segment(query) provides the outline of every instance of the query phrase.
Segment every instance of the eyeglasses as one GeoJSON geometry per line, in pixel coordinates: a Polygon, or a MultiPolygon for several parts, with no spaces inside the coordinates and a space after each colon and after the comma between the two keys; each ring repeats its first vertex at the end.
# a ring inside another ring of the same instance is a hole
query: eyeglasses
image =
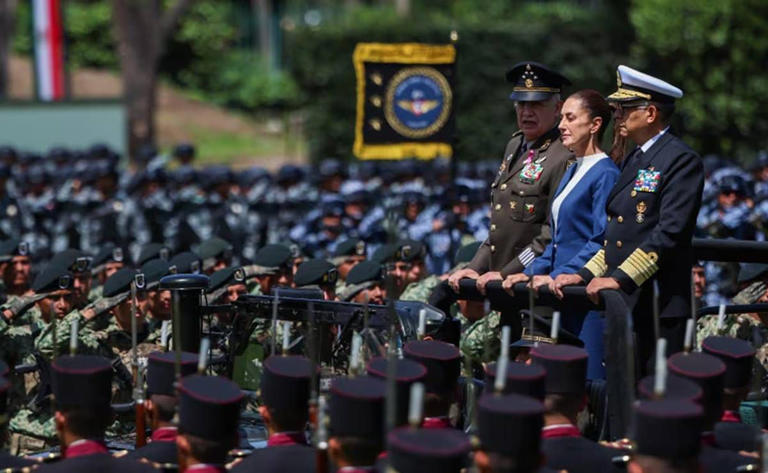
{"type": "Polygon", "coordinates": [[[650,104],[644,103],[638,103],[640,104],[628,105],[616,104],[612,105],[614,117],[621,117],[629,111],[647,109],[650,104]]]}

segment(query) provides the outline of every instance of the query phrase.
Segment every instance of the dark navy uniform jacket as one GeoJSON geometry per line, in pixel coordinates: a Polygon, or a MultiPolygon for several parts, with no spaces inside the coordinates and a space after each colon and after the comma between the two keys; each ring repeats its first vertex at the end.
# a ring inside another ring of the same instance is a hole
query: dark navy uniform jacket
{"type": "Polygon", "coordinates": [[[316,456],[315,449],[309,446],[303,445],[285,445],[281,446],[269,447],[256,450],[238,464],[231,468],[231,473],[245,473],[249,472],[272,473],[285,473],[304,472],[311,473],[316,470],[316,456]]]}
{"type": "Polygon", "coordinates": [[[690,315],[690,289],[691,265],[693,258],[691,242],[700,205],[704,182],[704,172],[701,158],[681,140],[667,131],[644,153],[638,147],[622,162],[622,172],[607,201],[607,224],[603,248],[578,272],[587,282],[594,277],[614,277],[625,293],[630,295],[630,305],[634,307],[639,297],[644,297],[653,279],[658,279],[660,294],[660,317],[686,317],[690,315]]]}

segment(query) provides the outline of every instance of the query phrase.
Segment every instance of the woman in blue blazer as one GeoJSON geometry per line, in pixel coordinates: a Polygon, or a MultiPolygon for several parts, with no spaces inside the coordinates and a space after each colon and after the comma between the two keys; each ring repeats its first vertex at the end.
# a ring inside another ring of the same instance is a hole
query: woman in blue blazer
{"type": "MultiPolygon", "coordinates": [[[[597,91],[587,89],[574,93],[563,104],[559,127],[562,143],[574,153],[576,160],[565,172],[550,206],[550,222],[552,230],[552,239],[541,255],[529,263],[524,272],[508,276],[502,285],[510,292],[515,283],[529,281],[535,289],[545,285],[552,286],[557,275],[577,273],[602,247],[606,222],[606,202],[620,172],[613,160],[601,150],[599,145],[612,114],[612,108],[597,91]]],[[[578,335],[584,343],[589,356],[587,375],[589,379],[600,379],[605,377],[603,363],[603,318],[599,312],[594,311],[586,313],[563,313],[561,319],[562,328],[578,335]]]]}

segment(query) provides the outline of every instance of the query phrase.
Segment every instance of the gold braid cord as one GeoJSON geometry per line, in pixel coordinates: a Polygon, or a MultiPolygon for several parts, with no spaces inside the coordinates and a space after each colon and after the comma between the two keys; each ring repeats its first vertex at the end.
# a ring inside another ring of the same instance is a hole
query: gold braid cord
{"type": "Polygon", "coordinates": [[[600,277],[604,276],[607,270],[607,266],[605,260],[605,249],[601,249],[586,263],[585,268],[592,273],[594,277],[600,277]]]}
{"type": "Polygon", "coordinates": [[[634,281],[637,286],[640,286],[657,272],[659,268],[657,263],[658,259],[657,253],[653,252],[646,252],[638,247],[618,268],[628,275],[634,281]]]}

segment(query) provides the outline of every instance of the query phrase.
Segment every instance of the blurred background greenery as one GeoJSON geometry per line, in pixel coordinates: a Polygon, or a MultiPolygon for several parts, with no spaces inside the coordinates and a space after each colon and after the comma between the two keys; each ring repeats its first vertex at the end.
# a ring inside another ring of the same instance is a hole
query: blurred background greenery
{"type": "MultiPolygon", "coordinates": [[[[329,157],[351,159],[355,100],[352,55],[356,42],[449,42],[450,31],[458,31],[457,158],[464,160],[497,158],[515,127],[504,74],[511,64],[525,59],[543,62],[560,70],[574,82],[573,90],[589,87],[608,94],[615,86],[615,68],[620,62],[669,80],[685,91],[674,126],[701,155],[714,153],[749,163],[758,150],[768,148],[768,79],[765,72],[768,55],[768,3],[760,0],[573,0],[569,1],[435,0],[196,0],[174,32],[160,64],[161,81],[192,98],[221,106],[284,134],[260,144],[264,153],[279,153],[285,148],[314,160],[329,157]]],[[[68,60],[71,68],[117,69],[119,65],[109,0],[68,0],[65,4],[68,60]]],[[[192,130],[207,145],[213,159],[225,161],[240,152],[238,137],[192,130]]],[[[29,3],[20,1],[13,45],[15,53],[29,56],[31,49],[29,3]]]]}

